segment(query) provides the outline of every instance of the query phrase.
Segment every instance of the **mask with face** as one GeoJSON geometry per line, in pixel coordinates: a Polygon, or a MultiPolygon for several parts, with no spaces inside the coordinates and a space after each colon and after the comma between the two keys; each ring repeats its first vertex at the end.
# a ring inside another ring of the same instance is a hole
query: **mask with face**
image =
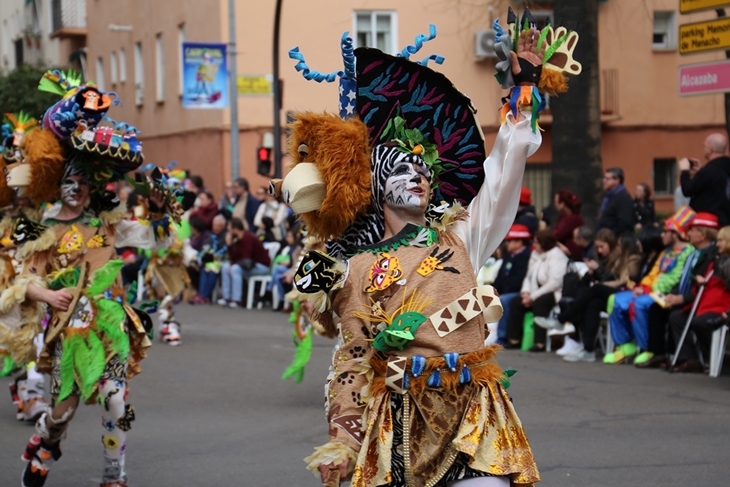
{"type": "Polygon", "coordinates": [[[385,184],[385,190],[384,197],[386,206],[395,207],[401,207],[406,209],[415,210],[422,208],[421,199],[423,195],[428,199],[430,176],[430,172],[424,163],[402,161],[396,164],[393,169],[385,184]]]}
{"type": "Polygon", "coordinates": [[[78,201],[74,198],[80,194],[82,190],[81,185],[88,185],[88,182],[83,178],[76,178],[72,176],[83,176],[84,174],[82,170],[73,164],[68,164],[60,186],[61,188],[61,197],[62,201],[70,206],[75,207],[83,203],[82,201],[78,201]]]}

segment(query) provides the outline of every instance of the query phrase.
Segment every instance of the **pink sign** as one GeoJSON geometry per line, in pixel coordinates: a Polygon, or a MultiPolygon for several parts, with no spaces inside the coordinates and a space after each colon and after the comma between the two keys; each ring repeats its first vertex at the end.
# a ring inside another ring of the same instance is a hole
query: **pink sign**
{"type": "Polygon", "coordinates": [[[724,61],[681,66],[679,67],[679,93],[681,96],[724,92],[730,92],[730,60],[724,61]]]}

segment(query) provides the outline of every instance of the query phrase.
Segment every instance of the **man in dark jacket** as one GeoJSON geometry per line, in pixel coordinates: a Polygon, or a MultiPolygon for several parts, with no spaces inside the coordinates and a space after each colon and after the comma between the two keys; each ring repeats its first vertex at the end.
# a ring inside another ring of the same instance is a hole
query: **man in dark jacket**
{"type": "Polygon", "coordinates": [[[513,224],[506,237],[507,251],[503,257],[501,266],[493,285],[500,295],[500,300],[503,307],[503,314],[498,324],[498,343],[507,344],[507,326],[509,318],[509,303],[520,294],[522,283],[527,273],[531,252],[531,242],[532,234],[525,225],[513,224]]]}
{"type": "Polygon", "coordinates": [[[704,157],[708,161],[706,165],[697,171],[695,175],[691,178],[691,170],[699,168],[700,163],[699,159],[681,158],[678,162],[682,192],[685,197],[690,197],[690,207],[697,212],[710,212],[718,217],[720,226],[730,225],[730,215],[728,207],[730,203],[728,192],[730,191],[730,158],[725,155],[728,148],[727,138],[723,134],[716,133],[708,136],[704,144],[704,157]]]}
{"type": "Polygon", "coordinates": [[[532,203],[531,192],[528,188],[522,186],[521,190],[518,209],[514,222],[516,224],[523,225],[527,227],[531,235],[533,235],[537,232],[539,224],[539,220],[536,214],[536,210],[532,203]]]}
{"type": "Polygon", "coordinates": [[[603,228],[609,228],[618,236],[629,233],[633,233],[635,224],[633,199],[624,185],[624,171],[620,168],[610,168],[605,171],[602,182],[605,194],[600,209],[596,230],[597,231],[603,228]]]}

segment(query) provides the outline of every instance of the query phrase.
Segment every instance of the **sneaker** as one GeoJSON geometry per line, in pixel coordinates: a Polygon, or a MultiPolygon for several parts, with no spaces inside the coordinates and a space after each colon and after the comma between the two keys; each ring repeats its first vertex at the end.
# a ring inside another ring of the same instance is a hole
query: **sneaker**
{"type": "Polygon", "coordinates": [[[234,301],[230,301],[232,302],[228,303],[229,308],[238,308],[240,307],[239,303],[238,303],[234,301]]]}
{"type": "Polygon", "coordinates": [[[596,359],[595,352],[591,352],[585,351],[581,346],[581,350],[577,351],[577,352],[563,357],[563,360],[571,362],[577,362],[581,361],[588,362],[595,362],[596,359]]]}
{"type": "Polygon", "coordinates": [[[564,345],[559,349],[555,352],[559,356],[565,356],[570,355],[576,353],[581,350],[583,350],[583,346],[580,342],[576,341],[569,337],[566,337],[565,340],[564,345]]]}
{"type": "Polygon", "coordinates": [[[636,356],[634,360],[634,365],[640,365],[651,360],[654,356],[653,352],[645,351],[636,356]]]}
{"type": "Polygon", "coordinates": [[[548,337],[557,336],[568,335],[573,334],[576,330],[574,325],[570,323],[566,323],[561,327],[548,330],[547,335],[548,337]]]}
{"type": "Polygon", "coordinates": [[[534,323],[539,326],[548,330],[556,328],[560,328],[564,325],[556,319],[552,317],[540,317],[536,316],[534,319],[534,323]]]}
{"type": "Polygon", "coordinates": [[[222,307],[228,306],[228,302],[224,299],[222,298],[217,300],[217,304],[220,306],[224,306],[222,307]]]}

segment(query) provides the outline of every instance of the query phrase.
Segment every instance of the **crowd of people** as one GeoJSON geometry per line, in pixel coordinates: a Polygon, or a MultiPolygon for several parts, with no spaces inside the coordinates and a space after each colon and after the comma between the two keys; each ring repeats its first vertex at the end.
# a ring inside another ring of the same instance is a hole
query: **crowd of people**
{"type": "Polygon", "coordinates": [[[543,352],[550,349],[547,344],[563,341],[555,353],[570,362],[595,362],[603,316],[607,316],[607,332],[616,346],[615,350],[604,350],[603,362],[609,364],[631,363],[640,368],[662,368],[678,372],[708,372],[713,332],[728,323],[730,308],[730,205],[727,192],[730,170],[727,140],[723,135],[713,134],[707,138],[704,148],[707,163],[702,167],[698,160],[682,159],[678,161],[681,186],[674,214],[658,222],[650,187],[639,183],[633,199],[624,185],[624,174],[621,168],[607,168],[603,178],[604,198],[594,227],[585,226],[580,198],[565,188],[556,192],[552,205],[559,215],[550,229],[545,212],[538,216],[532,203],[530,189],[522,188],[519,208],[513,225],[494,257],[500,265],[492,283],[500,295],[504,313],[496,328],[498,342],[506,348],[543,352]]]}

